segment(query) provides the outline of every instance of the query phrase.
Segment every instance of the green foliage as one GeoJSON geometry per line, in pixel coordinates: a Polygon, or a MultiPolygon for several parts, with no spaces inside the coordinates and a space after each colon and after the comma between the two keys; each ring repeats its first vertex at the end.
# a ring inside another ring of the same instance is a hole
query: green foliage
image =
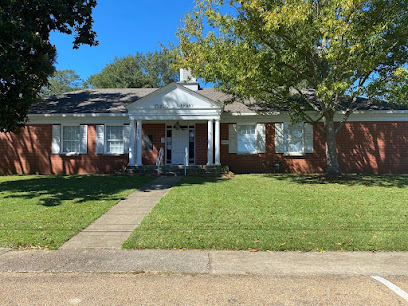
{"type": "Polygon", "coordinates": [[[0,247],[23,248],[43,248],[56,249],[66,241],[94,221],[131,192],[152,180],[148,177],[140,177],[100,176],[94,175],[92,176],[0,176],[0,247]]]}
{"type": "Polygon", "coordinates": [[[408,207],[405,202],[408,189],[408,176],[347,176],[337,180],[327,180],[320,176],[306,175],[237,175],[233,179],[197,178],[184,178],[158,203],[124,244],[125,248],[203,249],[246,250],[251,249],[283,251],[288,250],[309,251],[313,250],[408,251],[408,207]]]}
{"type": "Polygon", "coordinates": [[[178,29],[179,47],[175,51],[179,56],[179,66],[191,68],[194,74],[208,82],[214,82],[220,89],[240,98],[249,98],[277,105],[289,106],[293,118],[314,123],[327,134],[328,144],[328,171],[334,174],[339,171],[335,146],[335,135],[349,116],[358,106],[357,97],[365,96],[379,100],[385,99],[391,103],[400,103],[408,98],[407,85],[408,77],[400,70],[408,64],[408,7],[405,1],[395,0],[256,0],[250,1],[198,0],[194,11],[186,15],[183,28],[178,29]],[[345,112],[343,121],[337,129],[333,130],[333,116],[342,108],[345,112]],[[315,90],[317,100],[304,94],[304,87],[315,90]],[[296,96],[303,102],[289,102],[288,98],[296,96]],[[322,119],[325,124],[322,128],[315,123],[322,119]]]}
{"type": "Polygon", "coordinates": [[[80,78],[80,76],[76,74],[74,70],[57,70],[48,80],[48,86],[44,87],[42,91],[42,96],[48,96],[55,95],[63,93],[82,89],[86,86],[80,78]]]}
{"type": "Polygon", "coordinates": [[[379,99],[384,99],[388,101],[391,101],[396,104],[401,106],[401,105],[407,105],[408,82],[408,71],[405,67],[400,67],[391,72],[386,76],[380,78],[368,85],[369,86],[374,98],[379,99]]]}
{"type": "Polygon", "coordinates": [[[133,56],[128,56],[121,58],[115,58],[113,62],[105,67],[100,73],[90,76],[88,83],[97,88],[155,88],[164,86],[172,82],[178,81],[178,71],[171,66],[172,58],[165,53],[156,51],[143,54],[138,52],[133,56]]]}
{"type": "Polygon", "coordinates": [[[31,0],[27,1],[15,0],[2,0],[0,6],[0,103],[0,132],[16,132],[26,121],[26,117],[31,105],[38,101],[39,95],[43,87],[47,85],[48,78],[54,71],[53,65],[56,57],[56,50],[49,40],[50,31],[57,31],[68,34],[75,34],[73,45],[76,49],[82,44],[96,45],[95,34],[92,30],[93,20],[91,16],[93,8],[97,5],[95,0],[69,0],[65,1],[31,0]]]}

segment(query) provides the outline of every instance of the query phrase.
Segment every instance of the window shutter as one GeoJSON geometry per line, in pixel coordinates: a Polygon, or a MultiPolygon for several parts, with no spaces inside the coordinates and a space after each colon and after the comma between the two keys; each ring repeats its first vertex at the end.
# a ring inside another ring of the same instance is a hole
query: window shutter
{"type": "Polygon", "coordinates": [[[282,123],[275,123],[275,152],[278,153],[284,153],[284,124],[282,123]]]}
{"type": "Polygon", "coordinates": [[[52,128],[52,154],[59,154],[61,150],[60,151],[61,145],[61,126],[59,125],[53,125],[52,128]]]}
{"type": "Polygon", "coordinates": [[[256,127],[257,134],[256,132],[257,138],[257,152],[260,153],[266,153],[266,133],[265,124],[257,124],[256,127]]]}
{"type": "Polygon", "coordinates": [[[87,154],[87,125],[80,125],[80,154],[87,154]]]}
{"type": "Polygon", "coordinates": [[[104,133],[105,135],[104,125],[97,125],[96,128],[96,154],[103,154],[104,152],[104,139],[105,141],[104,133]]]}
{"type": "Polygon", "coordinates": [[[237,125],[235,124],[229,124],[229,153],[237,153],[237,125]]]}
{"type": "Polygon", "coordinates": [[[314,146],[313,145],[313,125],[309,123],[305,123],[304,128],[305,149],[305,153],[313,153],[314,146]]]}
{"type": "Polygon", "coordinates": [[[124,143],[124,154],[125,154],[129,153],[129,149],[130,135],[130,125],[124,125],[123,131],[124,143]]]}

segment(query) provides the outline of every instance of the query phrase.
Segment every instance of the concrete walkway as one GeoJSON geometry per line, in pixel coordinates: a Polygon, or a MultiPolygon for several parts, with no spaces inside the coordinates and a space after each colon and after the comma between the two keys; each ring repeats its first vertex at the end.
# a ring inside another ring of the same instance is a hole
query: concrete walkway
{"type": "Polygon", "coordinates": [[[5,253],[6,253],[12,249],[6,248],[0,248],[0,255],[1,255],[5,253]]]}
{"type": "Polygon", "coordinates": [[[408,252],[329,252],[325,253],[309,252],[305,253],[297,252],[258,252],[252,253],[248,251],[198,251],[190,250],[186,251],[172,250],[111,250],[68,250],[46,251],[10,251],[0,256],[0,272],[165,272],[203,274],[251,274],[262,275],[266,274],[317,275],[379,275],[384,276],[395,275],[408,276],[408,252]]]}
{"type": "Polygon", "coordinates": [[[117,205],[113,206],[110,210],[60,247],[61,250],[78,249],[120,249],[123,243],[144,218],[159,201],[179,179],[178,177],[160,177],[131,194],[125,199],[120,201],[117,205]]]}

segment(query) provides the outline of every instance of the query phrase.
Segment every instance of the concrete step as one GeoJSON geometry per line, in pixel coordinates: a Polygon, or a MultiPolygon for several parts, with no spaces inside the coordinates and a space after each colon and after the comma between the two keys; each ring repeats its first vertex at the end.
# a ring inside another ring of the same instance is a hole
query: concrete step
{"type": "MultiPolygon", "coordinates": [[[[162,176],[185,176],[185,169],[183,165],[165,165],[160,167],[160,171],[157,170],[157,166],[153,165],[145,165],[141,166],[129,166],[124,170],[124,174],[132,175],[156,175],[160,174],[162,176]]],[[[227,174],[229,172],[229,168],[226,166],[217,166],[195,165],[191,165],[186,167],[186,172],[188,176],[219,176],[223,174],[227,174]]]]}

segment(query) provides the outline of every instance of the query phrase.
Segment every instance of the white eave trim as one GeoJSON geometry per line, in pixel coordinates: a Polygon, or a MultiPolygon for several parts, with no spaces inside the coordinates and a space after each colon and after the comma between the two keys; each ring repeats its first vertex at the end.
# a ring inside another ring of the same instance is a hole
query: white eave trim
{"type": "MultiPolygon", "coordinates": [[[[201,111],[196,113],[185,113],[180,110],[175,110],[172,112],[147,112],[138,114],[118,113],[66,113],[44,114],[28,114],[28,118],[31,123],[56,123],[63,119],[64,122],[72,120],[76,121],[97,122],[95,123],[106,122],[110,122],[114,120],[122,122],[128,122],[131,115],[132,119],[150,120],[201,120],[218,119],[221,114],[221,121],[225,123],[233,123],[238,121],[242,122],[248,120],[252,122],[290,122],[288,112],[273,112],[265,114],[255,113],[221,113],[220,110],[210,109],[206,112],[201,111]]],[[[366,111],[356,111],[349,117],[348,122],[369,121],[383,121],[387,122],[398,121],[408,121],[408,110],[370,110],[366,111]]],[[[335,121],[340,121],[344,112],[340,112],[336,114],[335,121]]],[[[310,112],[311,116],[315,113],[310,112]]]]}
{"type": "Polygon", "coordinates": [[[31,124],[89,124],[124,124],[129,123],[129,114],[125,113],[69,113],[59,114],[28,114],[28,123],[31,124]]]}
{"type": "Polygon", "coordinates": [[[81,118],[86,118],[105,117],[127,117],[130,115],[127,113],[56,113],[54,114],[28,114],[29,119],[30,118],[81,118]]]}
{"type": "MultiPolygon", "coordinates": [[[[350,116],[347,121],[350,122],[360,122],[368,121],[389,122],[408,121],[408,110],[362,110],[360,111],[356,111],[352,114],[350,116]]],[[[289,113],[284,111],[282,112],[258,113],[230,113],[224,112],[221,117],[221,121],[227,123],[242,122],[246,121],[257,122],[290,122],[289,113]]],[[[338,122],[342,120],[345,113],[343,110],[342,112],[338,112],[335,116],[334,121],[338,122]]],[[[316,113],[312,111],[307,113],[316,119],[316,113]]]]}
{"type": "MultiPolygon", "coordinates": [[[[408,110],[356,110],[358,111],[354,111],[353,114],[408,114],[408,110]]],[[[345,111],[342,111],[337,113],[343,114],[347,113],[345,111]]]]}
{"type": "MultiPolygon", "coordinates": [[[[408,110],[362,110],[358,111],[354,111],[353,114],[407,114],[408,116],[408,110]]],[[[238,116],[255,116],[253,115],[262,116],[272,116],[288,114],[288,112],[286,111],[278,112],[280,111],[277,111],[268,113],[267,112],[261,113],[254,113],[228,112],[224,112],[225,115],[238,116]]],[[[337,112],[337,114],[343,114],[343,115],[347,112],[343,111],[339,111],[341,112],[337,112]]],[[[316,112],[310,111],[312,112],[308,112],[309,114],[313,114],[316,112]]]]}

